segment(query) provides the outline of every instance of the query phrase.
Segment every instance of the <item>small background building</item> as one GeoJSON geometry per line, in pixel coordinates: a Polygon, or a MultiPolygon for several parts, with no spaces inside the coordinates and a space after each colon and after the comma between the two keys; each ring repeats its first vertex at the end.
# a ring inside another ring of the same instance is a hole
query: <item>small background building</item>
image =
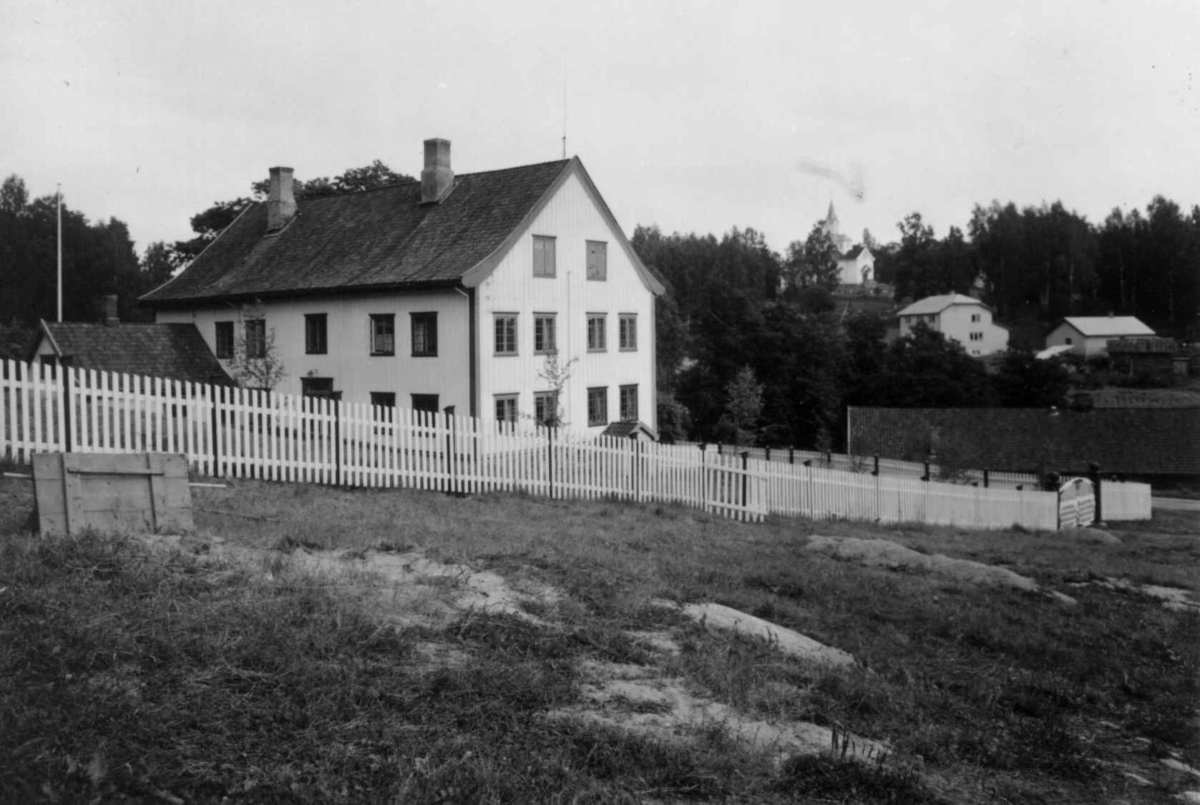
{"type": "Polygon", "coordinates": [[[913,303],[899,312],[900,337],[905,337],[920,323],[940,332],[947,338],[959,342],[971,356],[985,356],[1008,349],[1009,334],[1006,328],[993,322],[993,310],[979,300],[962,294],[948,294],[928,297],[913,303]]]}
{"type": "Polygon", "coordinates": [[[117,317],[117,296],[105,297],[105,319],[103,323],[51,322],[41,321],[29,355],[31,361],[68,366],[75,368],[210,384],[231,385],[232,381],[195,326],[190,323],[121,323],[117,317]]]}
{"type": "Polygon", "coordinates": [[[1118,339],[1134,339],[1155,338],[1155,332],[1134,316],[1111,316],[1104,317],[1067,317],[1046,336],[1045,347],[1070,346],[1072,353],[1088,357],[1107,353],[1108,341],[1118,339]]]}
{"type": "Polygon", "coordinates": [[[833,204],[831,201],[826,218],[820,222],[822,228],[829,237],[838,251],[839,281],[840,285],[855,285],[868,286],[874,284],[874,271],[875,257],[865,244],[854,245],[852,239],[840,232],[840,224],[833,204]]]}

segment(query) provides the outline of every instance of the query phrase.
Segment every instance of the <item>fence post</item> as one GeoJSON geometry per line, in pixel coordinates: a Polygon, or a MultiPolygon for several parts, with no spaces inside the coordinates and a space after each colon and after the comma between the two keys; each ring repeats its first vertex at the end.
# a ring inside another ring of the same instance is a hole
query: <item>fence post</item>
{"type": "Polygon", "coordinates": [[[771,449],[768,445],[765,449],[765,460],[770,463],[771,457],[771,449]]]}
{"type": "Polygon", "coordinates": [[[789,460],[788,458],[789,464],[794,465],[795,461],[794,451],[794,447],[789,447],[788,451],[789,455],[789,460]]]}
{"type": "Polygon", "coordinates": [[[831,468],[832,464],[832,453],[830,450],[826,450],[826,464],[827,468],[831,468]]]}
{"type": "Polygon", "coordinates": [[[632,442],[631,459],[631,496],[634,501],[638,500],[639,489],[637,472],[638,468],[638,433],[631,433],[630,438],[632,442]]]}
{"type": "Polygon", "coordinates": [[[878,477],[880,471],[879,456],[875,454],[872,475],[878,477]]]}
{"type": "Polygon", "coordinates": [[[218,410],[224,399],[225,386],[213,386],[212,404],[210,418],[211,442],[213,456],[212,471],[214,477],[223,477],[220,471],[220,445],[219,441],[220,433],[219,421],[220,417],[218,410]]]}
{"type": "Polygon", "coordinates": [[[446,406],[443,412],[445,418],[446,428],[446,491],[451,492],[456,491],[455,486],[454,459],[453,458],[453,432],[454,424],[453,420],[454,406],[446,406]]]}
{"type": "Polygon", "coordinates": [[[748,488],[748,461],[749,451],[744,451],[740,453],[742,461],[742,506],[745,511],[748,504],[748,498],[747,494],[748,488]]]}
{"type": "Polygon", "coordinates": [[[924,465],[924,474],[921,480],[926,482],[930,481],[931,477],[930,468],[930,462],[925,460],[924,465]]]}
{"type": "Polygon", "coordinates": [[[335,486],[340,486],[342,477],[341,411],[341,403],[340,399],[331,399],[334,412],[334,442],[335,464],[335,486]]]}
{"type": "Polygon", "coordinates": [[[1102,499],[1101,486],[1100,467],[1098,463],[1092,462],[1089,465],[1089,474],[1093,484],[1094,492],[1094,503],[1095,509],[1094,522],[1098,523],[1102,522],[1102,499]]]}
{"type": "Polygon", "coordinates": [[[64,427],[62,435],[64,442],[64,452],[72,452],[72,437],[74,429],[72,419],[71,370],[60,363],[56,365],[56,369],[59,374],[62,387],[62,406],[64,417],[64,427]]]}
{"type": "Polygon", "coordinates": [[[989,487],[989,471],[986,467],[983,470],[983,485],[985,489],[989,487]]]}
{"type": "Polygon", "coordinates": [[[553,499],[554,495],[554,475],[553,446],[554,428],[551,426],[547,426],[547,457],[548,479],[548,497],[553,499]]]}
{"type": "Polygon", "coordinates": [[[700,507],[702,511],[707,511],[707,486],[707,472],[705,464],[706,443],[700,443],[698,446],[701,453],[701,494],[700,507]]]}

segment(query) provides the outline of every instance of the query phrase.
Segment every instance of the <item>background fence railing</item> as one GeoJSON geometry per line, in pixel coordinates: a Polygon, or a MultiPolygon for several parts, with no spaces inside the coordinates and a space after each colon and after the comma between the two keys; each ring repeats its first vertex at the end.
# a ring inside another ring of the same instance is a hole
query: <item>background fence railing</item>
{"type": "MultiPolygon", "coordinates": [[[[714,443],[706,447],[721,454],[747,452],[754,458],[773,462],[793,464],[808,462],[815,466],[857,473],[877,473],[916,479],[925,478],[954,483],[977,483],[982,486],[1008,488],[1038,486],[1039,477],[1032,473],[1012,472],[983,469],[964,469],[945,467],[934,463],[914,462],[871,456],[865,456],[786,448],[747,447],[714,443]]],[[[676,442],[678,444],[698,447],[700,443],[690,442],[676,442]]]]}
{"type": "Polygon", "coordinates": [[[759,520],[769,514],[886,522],[916,521],[968,527],[1054,529],[1057,512],[1057,495],[1029,486],[1022,490],[946,483],[839,468],[806,459],[826,454],[798,454],[788,463],[747,450],[738,453],[541,428],[525,423],[493,423],[468,417],[119,374],[4,361],[0,373],[0,411],[3,415],[3,453],[11,460],[26,464],[34,451],[184,453],[193,471],[205,475],[371,487],[405,487],[467,493],[517,490],[558,498],[615,498],[686,505],[742,520],[759,520]]]}

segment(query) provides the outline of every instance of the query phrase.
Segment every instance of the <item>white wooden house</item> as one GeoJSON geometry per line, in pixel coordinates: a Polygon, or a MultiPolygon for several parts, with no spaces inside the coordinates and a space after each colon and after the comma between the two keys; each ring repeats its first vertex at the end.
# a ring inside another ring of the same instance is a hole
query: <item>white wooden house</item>
{"type": "Polygon", "coordinates": [[[268,201],[250,206],[179,275],[142,298],[161,322],[194,322],[219,359],[228,360],[239,346],[258,353],[271,338],[286,375],[275,391],[332,395],[344,400],[468,414],[486,419],[545,418],[557,411],[546,365],[554,357],[569,373],[558,402],[564,423],[574,428],[601,428],[614,421],[640,421],[655,428],[655,300],[664,287],[641,262],[578,158],[458,176],[451,169],[449,140],[427,139],[421,180],[353,194],[296,200],[292,188],[292,168],[272,168],[268,201]]]}
{"type": "Polygon", "coordinates": [[[1151,339],[1155,337],[1155,332],[1134,316],[1110,316],[1097,317],[1067,317],[1046,336],[1046,348],[1059,347],[1068,347],[1070,352],[1085,356],[1101,355],[1107,353],[1107,344],[1110,339],[1151,339]]]}
{"type": "Polygon", "coordinates": [[[915,302],[899,312],[900,337],[908,336],[918,323],[923,323],[931,329],[939,331],[948,339],[955,340],[972,356],[980,357],[1007,349],[1009,333],[1005,327],[993,323],[993,310],[978,299],[960,294],[947,294],[928,297],[915,302]]]}

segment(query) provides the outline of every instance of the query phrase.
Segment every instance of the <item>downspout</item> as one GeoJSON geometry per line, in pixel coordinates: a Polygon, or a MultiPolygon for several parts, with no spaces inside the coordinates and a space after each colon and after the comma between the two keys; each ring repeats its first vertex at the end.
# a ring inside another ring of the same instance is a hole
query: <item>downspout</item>
{"type": "Polygon", "coordinates": [[[474,287],[466,289],[457,286],[453,289],[466,298],[468,305],[468,353],[469,391],[469,416],[478,417],[477,345],[476,291],[474,287]]]}

